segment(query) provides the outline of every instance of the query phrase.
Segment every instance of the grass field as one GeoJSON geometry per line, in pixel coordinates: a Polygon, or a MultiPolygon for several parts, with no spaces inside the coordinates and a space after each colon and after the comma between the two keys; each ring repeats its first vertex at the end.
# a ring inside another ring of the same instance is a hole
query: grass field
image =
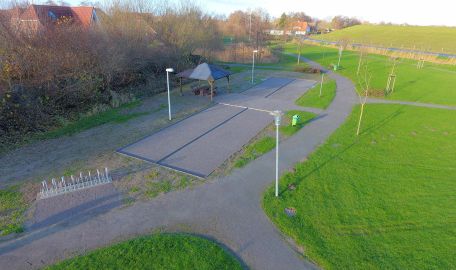
{"type": "Polygon", "coordinates": [[[339,41],[340,39],[347,38],[356,43],[373,44],[380,46],[389,47],[405,48],[421,50],[427,50],[435,52],[445,52],[456,53],[456,27],[415,26],[403,26],[381,25],[360,25],[338,30],[328,34],[316,36],[313,38],[331,41],[339,41]]]}
{"type": "Polygon", "coordinates": [[[272,186],[265,194],[263,204],[266,213],[279,228],[303,246],[307,256],[325,269],[452,269],[456,264],[456,180],[456,143],[456,127],[453,123],[456,118],[456,111],[424,108],[399,105],[367,104],[361,135],[356,138],[355,133],[359,106],[344,125],[339,129],[303,163],[297,165],[295,172],[284,175],[280,181],[280,199],[274,198],[272,186]],[[287,207],[295,207],[297,215],[293,217],[287,216],[283,210],[287,207]],[[295,189],[288,188],[290,184],[295,185],[295,189]]]}
{"type": "Polygon", "coordinates": [[[307,91],[304,95],[297,99],[295,103],[300,106],[307,107],[311,107],[325,109],[330,105],[336,94],[336,82],[333,80],[323,80],[323,85],[321,91],[322,93],[320,97],[320,88],[321,86],[319,82],[312,88],[307,91]]]}
{"type": "MultiPolygon", "coordinates": [[[[416,61],[405,59],[401,59],[396,68],[396,72],[397,78],[394,92],[386,97],[386,99],[410,101],[448,105],[456,105],[456,67],[436,64],[426,63],[423,69],[416,69],[416,61]]],[[[366,59],[368,67],[372,75],[371,84],[371,90],[378,92],[382,92],[386,87],[386,83],[391,69],[392,63],[386,56],[376,55],[369,55],[366,59]]],[[[303,56],[320,63],[328,68],[332,64],[337,64],[338,59],[338,50],[331,48],[307,45],[302,48],[303,56]]],[[[344,51],[341,61],[342,69],[337,72],[349,78],[356,84],[360,81],[356,73],[359,59],[359,53],[352,51],[344,51]]],[[[296,45],[292,44],[287,44],[283,47],[285,52],[296,53],[296,45]]]]}
{"type": "Polygon", "coordinates": [[[20,191],[18,186],[15,186],[3,189],[0,189],[0,236],[5,235],[12,233],[18,233],[23,231],[22,223],[24,219],[23,215],[26,209],[26,205],[24,201],[22,193],[20,191]]]}
{"type": "Polygon", "coordinates": [[[62,269],[83,269],[87,270],[92,269],[181,269],[212,269],[216,270],[223,269],[242,269],[241,264],[223,249],[214,242],[196,236],[177,234],[154,234],[154,235],[135,239],[108,247],[96,250],[86,255],[64,261],[48,268],[53,270],[62,269]]]}
{"type": "MultiPolygon", "coordinates": [[[[85,116],[73,122],[70,122],[65,125],[54,130],[50,131],[37,135],[37,139],[50,139],[74,134],[97,126],[108,123],[122,123],[127,121],[133,118],[146,114],[147,113],[137,113],[125,114],[122,110],[131,109],[140,105],[142,101],[135,101],[130,103],[124,104],[117,108],[112,108],[100,113],[88,116],[85,116]]],[[[161,107],[157,109],[163,109],[161,107]]]]}

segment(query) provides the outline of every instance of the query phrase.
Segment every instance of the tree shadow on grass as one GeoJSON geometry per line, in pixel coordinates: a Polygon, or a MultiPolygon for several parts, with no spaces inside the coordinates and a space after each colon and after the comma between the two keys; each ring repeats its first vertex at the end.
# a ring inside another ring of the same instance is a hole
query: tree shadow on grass
{"type": "MultiPolygon", "coordinates": [[[[351,144],[336,153],[332,155],[327,159],[319,164],[313,169],[305,175],[299,177],[299,183],[303,181],[307,178],[314,173],[318,171],[334,160],[338,158],[358,143],[358,140],[354,140],[351,144]]],[[[372,125],[363,131],[360,135],[361,136],[364,134],[369,134],[378,129],[384,126],[389,123],[389,122],[403,113],[403,109],[405,105],[404,105],[377,123],[372,125]]],[[[291,190],[286,187],[279,190],[279,195],[284,195],[291,190]]],[[[285,183],[286,184],[292,184],[297,185],[298,181],[293,181],[295,182],[285,183]]],[[[293,174],[299,174],[299,169],[298,168],[293,174]]],[[[298,164],[294,166],[296,167],[298,164]]]]}

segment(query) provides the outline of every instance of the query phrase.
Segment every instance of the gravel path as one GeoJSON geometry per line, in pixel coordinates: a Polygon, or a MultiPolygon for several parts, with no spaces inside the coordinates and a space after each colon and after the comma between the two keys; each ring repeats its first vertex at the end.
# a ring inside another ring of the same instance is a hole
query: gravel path
{"type": "Polygon", "coordinates": [[[117,151],[122,154],[144,160],[203,178],[207,177],[232,155],[238,151],[262,130],[273,121],[273,117],[266,112],[243,108],[238,106],[252,107],[270,111],[277,110],[288,111],[297,107],[293,102],[311,88],[317,82],[308,80],[274,77],[270,78],[240,94],[226,94],[215,98],[216,103],[222,101],[224,105],[218,104],[157,132],[132,144],[126,146],[117,151]],[[235,106],[226,105],[228,103],[235,106]]]}
{"type": "MultiPolygon", "coordinates": [[[[0,265],[2,269],[35,269],[79,253],[124,239],[162,229],[169,231],[181,231],[201,234],[214,238],[225,245],[239,256],[247,266],[253,269],[312,269],[316,267],[304,259],[283,237],[266,216],[260,206],[264,190],[274,179],[274,150],[229,175],[189,190],[169,193],[149,202],[140,202],[128,207],[114,209],[104,214],[81,214],[46,227],[33,230],[19,238],[0,244],[0,265]]],[[[281,152],[280,171],[283,172],[292,168],[295,163],[304,159],[336,129],[343,123],[357,101],[353,84],[347,79],[330,71],[329,75],[337,81],[337,93],[333,103],[318,118],[307,125],[295,135],[281,144],[281,152]]]]}

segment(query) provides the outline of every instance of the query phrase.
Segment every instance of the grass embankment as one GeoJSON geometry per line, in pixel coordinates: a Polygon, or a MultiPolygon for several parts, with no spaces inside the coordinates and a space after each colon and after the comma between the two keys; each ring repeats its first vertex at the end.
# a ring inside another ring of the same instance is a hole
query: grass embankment
{"type": "MultiPolygon", "coordinates": [[[[452,66],[429,63],[425,63],[424,69],[416,69],[416,61],[402,58],[396,68],[395,74],[397,75],[394,92],[384,98],[388,99],[440,104],[447,105],[456,105],[456,93],[454,85],[456,85],[456,67],[452,66]]],[[[392,63],[388,57],[379,55],[370,55],[364,59],[368,62],[368,67],[372,76],[370,89],[377,93],[382,93],[386,87],[386,82],[391,71],[392,63]]],[[[333,48],[305,45],[302,49],[303,56],[328,67],[332,64],[337,64],[338,58],[338,50],[333,48]]],[[[342,69],[337,72],[348,77],[356,84],[360,81],[356,73],[358,68],[359,56],[357,52],[345,50],[341,60],[342,69]]],[[[292,44],[287,44],[283,47],[285,52],[296,53],[296,45],[292,44]]]]}
{"type": "Polygon", "coordinates": [[[7,235],[13,233],[19,233],[23,231],[22,223],[24,218],[23,216],[26,209],[26,204],[23,195],[20,191],[18,186],[14,186],[4,189],[0,189],[0,236],[7,235]]]}
{"type": "MultiPolygon", "coordinates": [[[[259,157],[272,150],[276,145],[276,138],[271,135],[274,134],[275,126],[271,125],[267,130],[266,134],[253,139],[248,145],[244,147],[240,154],[235,160],[234,167],[238,168],[243,167],[253,160],[259,157]]],[[[306,124],[317,115],[308,112],[293,110],[286,112],[283,118],[283,122],[279,128],[280,134],[282,139],[286,139],[287,137],[291,136],[301,129],[306,124]],[[292,127],[292,119],[293,115],[297,115],[301,118],[298,124],[292,127]]]]}
{"type": "MultiPolygon", "coordinates": [[[[109,109],[100,113],[88,116],[84,116],[77,120],[72,122],[69,122],[63,126],[54,130],[46,132],[42,134],[37,135],[37,139],[49,139],[56,138],[62,136],[71,135],[88,129],[108,123],[122,123],[127,121],[133,118],[147,114],[148,113],[124,113],[125,110],[132,109],[140,105],[142,101],[135,101],[120,106],[116,108],[109,109]]],[[[162,110],[162,107],[158,108],[162,110]]]]}
{"type": "Polygon", "coordinates": [[[456,116],[456,111],[397,105],[367,104],[360,137],[355,135],[359,111],[358,106],[344,125],[339,129],[303,163],[298,164],[294,173],[285,174],[280,181],[280,197],[275,199],[272,186],[265,194],[263,203],[266,213],[280,229],[304,247],[306,255],[326,269],[452,269],[456,264],[454,253],[456,249],[456,180],[456,160],[453,155],[456,151],[456,126],[452,124],[456,116]],[[287,207],[295,207],[297,216],[288,217],[283,210],[287,207]]]}
{"type": "Polygon", "coordinates": [[[177,234],[155,234],[155,235],[139,238],[90,252],[89,254],[64,261],[48,268],[53,270],[62,269],[160,269],[242,269],[241,263],[234,258],[214,242],[196,236],[177,234]]]}
{"type": "Polygon", "coordinates": [[[456,43],[456,27],[419,26],[405,26],[383,25],[359,25],[350,27],[327,34],[316,36],[314,38],[323,40],[334,41],[339,41],[340,39],[347,38],[355,43],[374,44],[378,46],[403,48],[422,50],[427,50],[435,52],[445,52],[456,53],[455,45],[456,43]]]}
{"type": "Polygon", "coordinates": [[[323,85],[321,91],[321,97],[320,94],[320,88],[321,84],[317,83],[313,88],[309,89],[306,93],[296,100],[296,104],[300,106],[317,108],[326,109],[330,105],[334,98],[336,94],[336,82],[333,80],[324,80],[323,85]]]}
{"type": "MultiPolygon", "coordinates": [[[[66,121],[60,126],[45,132],[26,135],[20,138],[16,138],[14,142],[5,138],[5,140],[0,140],[0,154],[4,153],[21,146],[41,140],[52,139],[64,136],[72,135],[107,123],[122,123],[134,118],[144,115],[151,112],[126,113],[129,109],[133,109],[141,104],[141,101],[135,101],[120,106],[116,108],[112,108],[102,112],[91,114],[93,115],[86,115],[74,121],[66,121]]],[[[163,105],[156,109],[159,110],[163,108],[163,105]]]]}

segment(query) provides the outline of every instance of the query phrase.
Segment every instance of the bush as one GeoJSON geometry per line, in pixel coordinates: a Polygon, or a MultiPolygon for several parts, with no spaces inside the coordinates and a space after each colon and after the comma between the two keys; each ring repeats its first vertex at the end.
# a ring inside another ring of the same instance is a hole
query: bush
{"type": "Polygon", "coordinates": [[[137,6],[134,1],[122,1],[122,4],[113,4],[98,12],[99,22],[89,30],[72,23],[57,24],[33,34],[17,32],[13,23],[10,25],[0,17],[0,134],[2,143],[21,141],[27,134],[45,131],[69,121],[77,120],[79,116],[108,107],[118,107],[123,104],[134,100],[135,96],[151,95],[164,90],[164,69],[172,62],[175,69],[181,70],[191,65],[194,58],[191,53],[197,49],[204,47],[206,52],[219,47],[220,39],[215,23],[212,18],[202,13],[200,9],[190,4],[174,8],[165,7],[162,11],[151,7],[137,6]]]}

